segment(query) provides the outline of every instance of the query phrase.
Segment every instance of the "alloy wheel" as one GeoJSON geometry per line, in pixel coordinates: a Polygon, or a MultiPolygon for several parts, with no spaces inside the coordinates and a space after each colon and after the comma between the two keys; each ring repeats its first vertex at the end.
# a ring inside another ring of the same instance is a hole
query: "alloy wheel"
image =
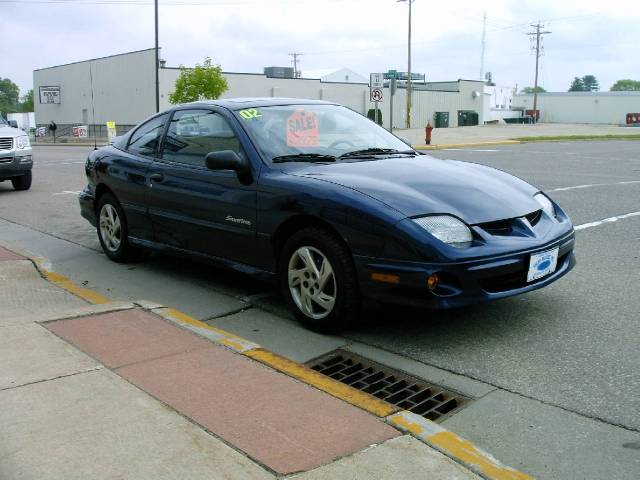
{"type": "Polygon", "coordinates": [[[319,250],[310,246],[300,246],[290,257],[288,268],[288,285],[293,301],[301,312],[314,319],[321,319],[326,317],[332,312],[336,302],[337,290],[336,280],[333,268],[327,257],[319,250]]]}
{"type": "Polygon", "coordinates": [[[106,203],[101,209],[99,222],[100,230],[100,234],[105,247],[111,252],[116,252],[120,247],[122,240],[122,235],[121,222],[117,210],[113,205],[106,203]]]}

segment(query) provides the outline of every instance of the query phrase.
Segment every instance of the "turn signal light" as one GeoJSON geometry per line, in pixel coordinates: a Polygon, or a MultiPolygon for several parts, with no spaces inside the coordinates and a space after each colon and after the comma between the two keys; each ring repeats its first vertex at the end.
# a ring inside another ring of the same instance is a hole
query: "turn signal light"
{"type": "Polygon", "coordinates": [[[437,274],[433,274],[428,277],[427,284],[428,288],[432,291],[433,290],[438,286],[439,280],[438,276],[437,274]]]}

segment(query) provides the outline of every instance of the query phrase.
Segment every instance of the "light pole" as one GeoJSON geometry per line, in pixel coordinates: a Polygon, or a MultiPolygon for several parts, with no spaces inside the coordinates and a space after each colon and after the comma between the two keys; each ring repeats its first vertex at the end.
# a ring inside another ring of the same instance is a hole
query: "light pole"
{"type": "Polygon", "coordinates": [[[156,113],[159,112],[160,108],[159,102],[160,98],[159,89],[159,54],[158,31],[158,0],[155,0],[154,4],[155,6],[155,101],[156,113]]]}
{"type": "Polygon", "coordinates": [[[399,2],[407,2],[409,7],[408,18],[408,59],[407,86],[406,90],[407,104],[406,108],[407,112],[406,121],[406,128],[411,128],[411,121],[412,99],[412,87],[411,64],[411,37],[412,15],[412,4],[414,0],[396,0],[399,2]]]}

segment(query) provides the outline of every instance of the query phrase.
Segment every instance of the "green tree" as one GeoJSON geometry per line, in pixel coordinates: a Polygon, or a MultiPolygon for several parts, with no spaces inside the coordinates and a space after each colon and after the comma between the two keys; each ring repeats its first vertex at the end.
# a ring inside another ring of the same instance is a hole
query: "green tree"
{"type": "Polygon", "coordinates": [[[585,87],[582,78],[578,77],[575,77],[572,83],[569,88],[568,92],[580,92],[585,91],[585,87]]]}
{"type": "Polygon", "coordinates": [[[195,68],[188,68],[180,65],[180,74],[175,84],[175,90],[169,94],[169,99],[172,104],[184,103],[189,102],[206,99],[218,99],[228,88],[227,80],[223,77],[220,65],[213,66],[209,57],[206,57],[202,65],[196,64],[195,68]]]}
{"type": "Polygon", "coordinates": [[[536,92],[539,93],[545,93],[546,91],[543,87],[537,86],[539,87],[529,87],[529,86],[523,88],[520,93],[527,94],[532,94],[536,92]]]}
{"type": "Polygon", "coordinates": [[[33,90],[31,89],[22,98],[19,105],[19,111],[24,112],[34,112],[34,103],[33,90]]]}
{"type": "Polygon", "coordinates": [[[19,99],[19,87],[8,78],[0,78],[0,112],[8,113],[12,113],[17,110],[19,99]]]}
{"type": "Polygon", "coordinates": [[[594,75],[586,75],[582,77],[582,82],[584,86],[584,91],[599,91],[600,87],[598,81],[594,75]]]}
{"type": "Polygon", "coordinates": [[[610,89],[610,91],[640,91],[640,81],[636,80],[628,79],[621,79],[616,82],[610,89]]]}

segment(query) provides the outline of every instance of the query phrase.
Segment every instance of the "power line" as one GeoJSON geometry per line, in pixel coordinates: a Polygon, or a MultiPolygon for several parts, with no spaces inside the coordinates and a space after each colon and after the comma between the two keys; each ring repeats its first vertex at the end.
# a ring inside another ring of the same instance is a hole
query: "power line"
{"type": "Polygon", "coordinates": [[[536,25],[530,25],[537,30],[534,32],[529,32],[525,35],[531,36],[535,36],[536,41],[535,52],[536,59],[535,68],[534,96],[533,113],[536,123],[538,119],[537,110],[538,79],[539,71],[539,59],[541,55],[541,35],[546,34],[550,34],[553,32],[540,30],[545,27],[538,22],[536,25]]]}
{"type": "Polygon", "coordinates": [[[480,74],[479,78],[483,81],[484,71],[485,54],[486,42],[486,33],[487,19],[487,15],[485,11],[483,14],[483,27],[482,36],[481,53],[480,74]]]}

